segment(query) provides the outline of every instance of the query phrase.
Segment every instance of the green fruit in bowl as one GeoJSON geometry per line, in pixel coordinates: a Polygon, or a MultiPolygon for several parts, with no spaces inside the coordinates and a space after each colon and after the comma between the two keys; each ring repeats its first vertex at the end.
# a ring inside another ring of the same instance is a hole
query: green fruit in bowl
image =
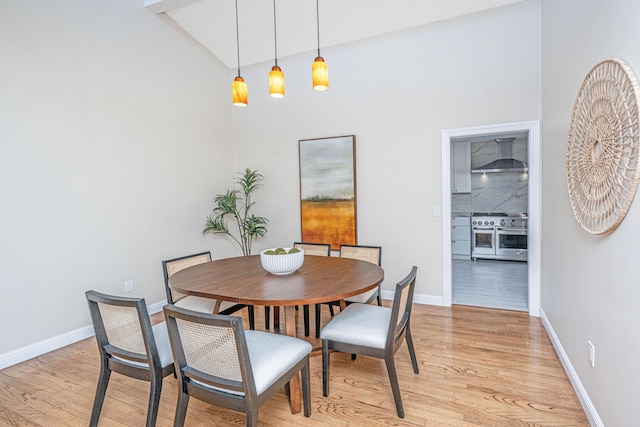
{"type": "Polygon", "coordinates": [[[275,252],[276,255],[282,254],[286,254],[287,253],[285,249],[280,247],[278,248],[276,248],[274,252],[275,252]]]}
{"type": "Polygon", "coordinates": [[[294,247],[295,248],[291,248],[288,253],[290,254],[295,253],[301,252],[300,251],[299,249],[294,247]]]}
{"type": "Polygon", "coordinates": [[[275,251],[273,250],[266,250],[264,253],[264,254],[269,255],[276,255],[275,251]]]}

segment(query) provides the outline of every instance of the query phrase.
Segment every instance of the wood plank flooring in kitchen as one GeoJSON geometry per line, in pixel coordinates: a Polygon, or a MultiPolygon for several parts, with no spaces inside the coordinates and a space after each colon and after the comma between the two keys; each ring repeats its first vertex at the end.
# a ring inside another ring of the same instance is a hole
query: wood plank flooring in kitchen
{"type": "MultiPolygon", "coordinates": [[[[415,305],[411,322],[420,374],[414,375],[406,347],[401,348],[395,357],[406,418],[398,419],[383,360],[364,357],[351,361],[349,354],[336,353],[332,356],[330,397],[322,397],[321,356],[311,357],[311,386],[312,416],[306,419],[302,414],[291,415],[285,393],[280,392],[260,408],[259,426],[516,426],[589,426],[588,421],[539,319],[521,312],[461,306],[443,307],[415,305]]],[[[88,426],[99,368],[97,346],[93,337],[0,371],[0,426],[88,426]]],[[[100,420],[100,426],[144,426],[149,384],[113,373],[100,420]]],[[[244,414],[226,411],[191,398],[185,426],[244,426],[244,414]]],[[[164,380],[157,426],[172,426],[177,396],[177,380],[170,376],[164,380]]],[[[303,332],[302,309],[298,319],[298,335],[303,332]]],[[[323,325],[329,320],[327,308],[323,307],[323,325]]],[[[255,319],[262,319],[263,310],[257,309],[255,319]]],[[[161,320],[161,315],[153,315],[155,321],[161,320]]]]}
{"type": "Polygon", "coordinates": [[[477,261],[465,260],[452,260],[452,304],[459,304],[492,308],[498,308],[511,310],[528,311],[528,275],[526,262],[488,260],[478,259],[477,261]]]}

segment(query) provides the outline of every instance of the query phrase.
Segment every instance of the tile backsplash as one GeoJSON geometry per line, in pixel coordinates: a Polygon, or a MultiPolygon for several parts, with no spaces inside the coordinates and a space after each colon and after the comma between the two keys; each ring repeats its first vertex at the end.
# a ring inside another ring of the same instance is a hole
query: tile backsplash
{"type": "Polygon", "coordinates": [[[488,175],[476,174],[472,174],[471,181],[472,185],[471,196],[471,211],[478,212],[494,212],[517,213],[524,213],[528,212],[528,175],[521,173],[497,173],[488,175]]]}
{"type": "MultiPolygon", "coordinates": [[[[452,194],[452,212],[491,212],[524,213],[528,212],[528,173],[490,173],[485,175],[481,174],[471,174],[471,194],[452,194]]],[[[485,164],[497,158],[497,144],[493,141],[471,143],[471,167],[474,168],[485,164]]],[[[527,139],[516,139],[513,143],[513,158],[527,162],[527,139]]]]}

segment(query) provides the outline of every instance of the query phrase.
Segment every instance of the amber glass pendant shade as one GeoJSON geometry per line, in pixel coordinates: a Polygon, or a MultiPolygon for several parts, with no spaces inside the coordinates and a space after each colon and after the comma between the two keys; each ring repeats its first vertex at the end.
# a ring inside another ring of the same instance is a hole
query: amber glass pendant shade
{"type": "Polygon", "coordinates": [[[312,65],[312,73],[313,89],[317,91],[323,91],[328,90],[328,66],[322,57],[318,56],[315,60],[312,65]]]}
{"type": "Polygon", "coordinates": [[[269,85],[270,95],[275,98],[283,98],[285,95],[284,78],[284,74],[279,66],[274,66],[269,74],[269,85]]]}
{"type": "Polygon", "coordinates": [[[238,76],[235,79],[232,84],[232,97],[233,105],[238,106],[247,106],[248,102],[248,95],[247,86],[243,78],[238,76]]]}

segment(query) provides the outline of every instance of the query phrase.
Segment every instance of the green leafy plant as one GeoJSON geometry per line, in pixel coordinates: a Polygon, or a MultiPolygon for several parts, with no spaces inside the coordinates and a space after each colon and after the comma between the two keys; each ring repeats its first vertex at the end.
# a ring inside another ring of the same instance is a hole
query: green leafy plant
{"type": "Polygon", "coordinates": [[[227,190],[226,194],[218,194],[214,199],[215,206],[212,212],[207,218],[202,234],[225,234],[234,239],[242,249],[243,255],[247,256],[251,254],[251,248],[253,240],[266,234],[267,230],[266,225],[268,221],[265,217],[259,217],[249,213],[254,204],[251,200],[251,194],[262,185],[263,176],[256,171],[247,168],[236,181],[241,189],[227,190]],[[231,232],[228,225],[228,218],[232,218],[237,226],[237,235],[231,232]]]}

